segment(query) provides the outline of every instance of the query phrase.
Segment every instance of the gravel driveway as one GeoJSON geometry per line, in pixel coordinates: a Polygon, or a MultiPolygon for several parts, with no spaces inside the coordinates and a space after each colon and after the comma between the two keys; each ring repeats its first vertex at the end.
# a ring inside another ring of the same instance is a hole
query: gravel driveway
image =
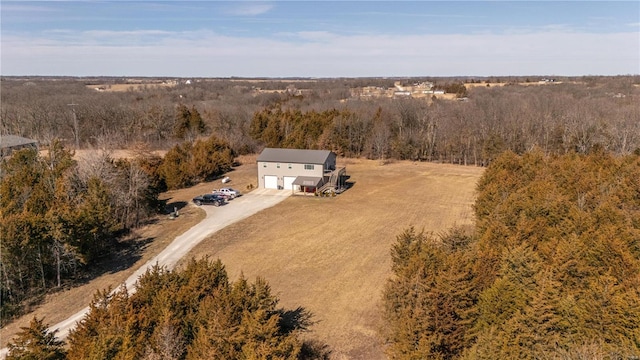
{"type": "MultiPolygon", "coordinates": [[[[206,211],[205,219],[191,228],[171,242],[164,250],[141,267],[126,280],[125,284],[130,292],[134,292],[137,279],[156,263],[169,269],[173,268],[179,260],[201,241],[211,234],[225,227],[248,217],[264,209],[274,206],[288,197],[292,193],[287,190],[258,189],[229,201],[226,205],[218,207],[205,205],[201,207],[206,211]]],[[[62,339],[66,338],[70,331],[85,315],[90,307],[86,307],[64,321],[49,327],[58,330],[58,337],[62,339]]],[[[1,349],[0,357],[4,358],[6,349],[1,349]]],[[[188,206],[196,206],[192,204],[188,206]]]]}

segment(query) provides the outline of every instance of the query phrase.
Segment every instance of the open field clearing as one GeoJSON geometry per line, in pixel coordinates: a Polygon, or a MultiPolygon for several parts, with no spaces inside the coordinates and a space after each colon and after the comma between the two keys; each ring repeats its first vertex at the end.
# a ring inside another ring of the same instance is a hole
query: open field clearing
{"type": "MultiPolygon", "coordinates": [[[[78,161],[90,161],[94,159],[97,159],[107,154],[110,158],[117,159],[131,159],[137,156],[136,152],[132,150],[117,149],[113,150],[85,149],[81,149],[77,150],[74,150],[74,159],[78,161]]],[[[149,153],[162,157],[166,154],[166,150],[156,150],[149,153]]],[[[41,156],[45,156],[49,153],[47,149],[41,149],[39,152],[41,156]]]]}
{"type": "Polygon", "coordinates": [[[354,160],[339,160],[338,165],[344,164],[355,186],[335,198],[323,198],[294,196],[275,206],[220,231],[200,243],[186,258],[210,255],[213,259],[220,258],[226,266],[232,280],[242,274],[249,279],[259,276],[265,277],[281,300],[280,305],[290,310],[301,306],[312,312],[317,323],[311,329],[309,336],[325,341],[333,350],[334,359],[348,358],[369,359],[384,358],[381,345],[377,337],[379,302],[385,280],[390,274],[390,246],[400,232],[410,226],[436,233],[443,231],[454,225],[467,226],[473,223],[472,208],[475,185],[482,172],[481,168],[424,163],[398,162],[381,166],[378,161],[354,160]]]}
{"type": "MultiPolygon", "coordinates": [[[[466,83],[464,84],[467,89],[471,89],[477,87],[500,87],[514,84],[507,82],[494,83],[496,82],[487,83],[483,82],[481,83],[466,83]]],[[[564,82],[558,81],[551,82],[539,81],[533,81],[529,82],[520,82],[516,85],[525,86],[531,86],[550,85],[561,84],[564,82]]]]}
{"type": "Polygon", "coordinates": [[[114,92],[139,91],[150,89],[163,88],[170,88],[176,86],[176,83],[129,83],[125,84],[106,84],[90,85],[86,85],[87,88],[97,90],[95,91],[114,92]]]}
{"type": "MultiPolygon", "coordinates": [[[[311,329],[309,336],[325,342],[332,348],[334,358],[384,358],[377,334],[380,324],[378,319],[380,295],[386,278],[390,275],[389,249],[397,234],[409,226],[436,233],[455,225],[466,226],[473,223],[472,208],[475,184],[484,170],[480,168],[424,163],[399,162],[382,165],[378,161],[339,159],[338,165],[346,165],[354,187],[335,198],[291,197],[275,206],[221,230],[202,242],[184,258],[210,256],[224,261],[231,278],[235,280],[242,274],[249,279],[259,276],[265,277],[281,300],[280,305],[288,310],[301,306],[312,312],[317,323],[311,329]]],[[[180,208],[180,217],[174,221],[159,215],[158,221],[138,231],[138,252],[107,261],[96,270],[97,276],[82,286],[50,295],[36,311],[13,322],[1,330],[2,346],[6,344],[21,326],[26,326],[33,316],[44,317],[47,323],[56,324],[86,306],[96,290],[118,286],[138,268],[160,252],[176,237],[204,218],[204,210],[189,203],[191,198],[221,186],[219,180],[164,194],[170,209],[180,208]]],[[[245,193],[247,185],[256,183],[255,157],[240,158],[243,164],[228,174],[232,178],[231,186],[245,193]]]]}

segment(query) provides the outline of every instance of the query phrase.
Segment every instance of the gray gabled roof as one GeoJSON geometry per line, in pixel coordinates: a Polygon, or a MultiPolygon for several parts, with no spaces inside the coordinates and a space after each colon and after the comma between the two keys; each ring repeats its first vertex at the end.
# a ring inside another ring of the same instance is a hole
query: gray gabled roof
{"type": "Polygon", "coordinates": [[[14,135],[0,135],[0,149],[11,148],[31,144],[36,144],[38,141],[14,135]]]}
{"type": "Polygon", "coordinates": [[[324,164],[331,153],[331,151],[325,150],[309,150],[293,149],[271,148],[265,148],[256,160],[259,162],[268,162],[291,163],[318,164],[324,164]]]}

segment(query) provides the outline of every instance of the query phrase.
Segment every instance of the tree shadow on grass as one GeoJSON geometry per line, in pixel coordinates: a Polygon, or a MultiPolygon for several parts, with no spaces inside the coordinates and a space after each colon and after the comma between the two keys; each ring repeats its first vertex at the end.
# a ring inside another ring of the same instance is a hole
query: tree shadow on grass
{"type": "Polygon", "coordinates": [[[297,308],[293,310],[280,309],[279,312],[280,317],[280,328],[283,333],[287,334],[297,330],[308,331],[309,327],[316,323],[312,320],[313,314],[309,311],[302,307],[297,308]]]}
{"type": "MultiPolygon", "coordinates": [[[[68,289],[84,285],[101,276],[107,274],[112,274],[129,269],[137,262],[141,259],[145,249],[156,239],[152,237],[142,237],[135,234],[135,231],[127,230],[122,230],[114,235],[115,240],[111,243],[112,250],[107,254],[98,258],[90,265],[81,270],[77,271],[76,275],[69,276],[63,285],[63,288],[68,289]]],[[[168,198],[167,200],[160,201],[158,212],[161,214],[169,214],[177,210],[183,209],[188,203],[184,201],[178,201],[170,202],[168,198]]],[[[141,226],[151,225],[157,223],[161,220],[159,216],[152,216],[144,221],[141,226]]],[[[59,289],[50,289],[56,291],[59,289]]]]}
{"type": "Polygon", "coordinates": [[[105,274],[112,274],[129,269],[138,261],[141,259],[144,251],[155,239],[151,237],[136,237],[138,236],[126,240],[114,242],[114,251],[108,255],[98,259],[95,263],[74,282],[73,287],[83,285],[105,274]]]}
{"type": "MultiPolygon", "coordinates": [[[[150,237],[133,237],[126,240],[113,242],[114,251],[110,254],[97,259],[92,265],[88,266],[84,269],[80,269],[81,265],[77,264],[77,270],[75,274],[66,274],[60,287],[51,286],[46,290],[35,292],[21,302],[10,308],[3,306],[3,316],[0,322],[0,326],[4,327],[11,323],[20,316],[27,314],[38,308],[42,304],[45,299],[47,294],[51,294],[85,285],[99,277],[106,274],[113,274],[131,268],[135,263],[141,259],[144,251],[154,239],[150,237]]],[[[68,269],[71,273],[74,270],[68,269]]]]}
{"type": "Polygon", "coordinates": [[[308,339],[303,342],[302,347],[300,351],[299,359],[312,360],[327,360],[331,359],[332,352],[329,346],[325,343],[319,340],[315,339],[308,339]]]}
{"type": "Polygon", "coordinates": [[[187,206],[188,202],[182,201],[169,201],[172,199],[170,198],[162,201],[162,205],[161,203],[160,208],[162,210],[162,214],[169,214],[173,212],[181,210],[185,207],[187,206]]]}
{"type": "MultiPolygon", "coordinates": [[[[293,332],[305,332],[309,330],[309,327],[317,323],[312,320],[314,314],[302,307],[299,307],[293,310],[279,309],[280,321],[280,331],[284,334],[289,334],[293,332]]],[[[328,360],[331,356],[331,350],[327,344],[317,339],[306,339],[302,345],[301,352],[299,357],[300,359],[319,360],[328,360]]]]}

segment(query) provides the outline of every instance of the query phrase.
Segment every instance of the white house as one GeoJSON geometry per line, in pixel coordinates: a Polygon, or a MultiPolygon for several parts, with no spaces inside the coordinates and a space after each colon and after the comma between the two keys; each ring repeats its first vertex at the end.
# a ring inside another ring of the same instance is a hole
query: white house
{"type": "Polygon", "coordinates": [[[327,150],[305,150],[295,149],[265,148],[257,158],[258,188],[283,189],[294,191],[310,192],[321,191],[338,187],[342,178],[345,174],[345,168],[336,170],[336,154],[327,150]]]}

